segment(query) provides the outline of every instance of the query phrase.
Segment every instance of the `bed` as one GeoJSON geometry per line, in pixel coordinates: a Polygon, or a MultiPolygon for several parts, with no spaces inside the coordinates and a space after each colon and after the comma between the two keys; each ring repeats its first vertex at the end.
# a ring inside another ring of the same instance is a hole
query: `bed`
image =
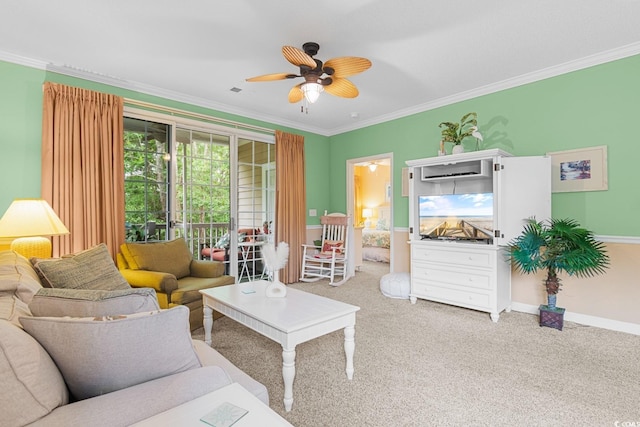
{"type": "Polygon", "coordinates": [[[384,208],[378,208],[377,221],[374,228],[364,228],[362,231],[362,254],[363,260],[390,263],[390,242],[389,219],[389,207],[384,208]]]}

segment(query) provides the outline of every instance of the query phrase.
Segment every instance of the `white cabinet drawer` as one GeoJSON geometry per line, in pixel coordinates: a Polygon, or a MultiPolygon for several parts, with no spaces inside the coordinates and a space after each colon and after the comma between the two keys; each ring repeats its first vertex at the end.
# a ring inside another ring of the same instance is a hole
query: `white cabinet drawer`
{"type": "Polygon", "coordinates": [[[440,269],[432,265],[415,262],[413,268],[413,279],[424,281],[431,283],[437,283],[454,285],[486,290],[494,288],[491,271],[475,271],[470,269],[459,271],[452,269],[440,269]]]}
{"type": "Polygon", "coordinates": [[[491,298],[489,293],[477,292],[470,292],[466,290],[462,290],[437,286],[427,283],[418,282],[412,285],[412,294],[418,297],[429,299],[450,304],[483,310],[491,310],[491,298]]]}
{"type": "Polygon", "coordinates": [[[423,261],[441,263],[454,264],[469,267],[482,267],[489,268],[494,264],[495,250],[478,251],[478,250],[450,249],[441,247],[447,245],[447,243],[441,243],[439,248],[428,246],[412,245],[412,261],[423,261]]]}

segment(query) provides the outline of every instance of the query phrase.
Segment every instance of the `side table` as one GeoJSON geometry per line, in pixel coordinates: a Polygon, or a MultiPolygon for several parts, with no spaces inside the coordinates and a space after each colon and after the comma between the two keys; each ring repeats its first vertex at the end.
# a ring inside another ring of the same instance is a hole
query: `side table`
{"type": "Polygon", "coordinates": [[[207,394],[132,425],[136,427],[149,427],[174,426],[187,427],[191,426],[204,427],[208,425],[199,419],[212,411],[220,404],[227,402],[247,410],[249,412],[232,425],[236,427],[251,427],[255,426],[268,427],[294,427],[287,421],[252,394],[237,383],[233,383],[207,394]]]}

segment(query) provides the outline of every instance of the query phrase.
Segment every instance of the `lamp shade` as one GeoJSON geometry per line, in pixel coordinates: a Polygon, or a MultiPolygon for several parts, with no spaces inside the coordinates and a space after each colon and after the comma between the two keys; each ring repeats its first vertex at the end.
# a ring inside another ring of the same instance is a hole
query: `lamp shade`
{"type": "Polygon", "coordinates": [[[0,237],[14,237],[47,236],[69,234],[68,230],[50,206],[45,200],[37,199],[15,199],[0,220],[0,237]]]}
{"type": "Polygon", "coordinates": [[[371,227],[371,221],[370,219],[373,215],[373,209],[371,208],[365,208],[363,209],[362,210],[362,217],[365,218],[364,225],[367,230],[371,227]]]}
{"type": "Polygon", "coordinates": [[[69,234],[68,230],[46,201],[39,199],[18,199],[13,201],[0,221],[0,237],[11,237],[16,238],[11,244],[11,249],[27,257],[47,258],[51,256],[51,241],[43,236],[51,236],[69,234]]]}
{"type": "Polygon", "coordinates": [[[320,93],[324,90],[323,86],[317,83],[304,83],[301,87],[302,92],[309,103],[314,103],[319,99],[320,93]]]}

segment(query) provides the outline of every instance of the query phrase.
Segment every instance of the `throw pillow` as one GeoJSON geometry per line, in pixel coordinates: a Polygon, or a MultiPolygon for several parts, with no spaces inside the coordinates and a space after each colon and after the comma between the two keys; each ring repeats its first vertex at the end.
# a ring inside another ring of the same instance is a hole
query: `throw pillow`
{"type": "Polygon", "coordinates": [[[189,309],[182,305],[170,309],[122,316],[88,318],[54,317],[43,317],[21,318],[24,329],[44,347],[59,368],[72,395],[80,400],[111,392],[201,366],[193,347],[189,329],[189,309]]]}
{"type": "MultiPolygon", "coordinates": [[[[229,233],[226,233],[215,243],[214,248],[222,249],[228,247],[230,242],[230,237],[229,233]]],[[[237,239],[239,244],[245,242],[247,234],[247,233],[242,231],[240,229],[237,235],[237,239]]]]}
{"type": "Polygon", "coordinates": [[[344,241],[326,240],[325,239],[324,244],[321,252],[330,256],[333,252],[334,247],[336,249],[335,253],[338,254],[342,254],[343,252],[344,241]]]}
{"type": "Polygon", "coordinates": [[[53,317],[72,316],[76,317],[95,316],[105,316],[154,311],[160,309],[154,288],[135,288],[111,291],[99,290],[42,288],[36,294],[29,305],[30,310],[32,315],[38,317],[53,317]]]}
{"type": "Polygon", "coordinates": [[[125,243],[121,245],[121,251],[131,269],[138,270],[158,271],[173,274],[178,279],[190,275],[190,265],[193,257],[183,237],[174,240],[165,242],[143,243],[125,243]]]}
{"type": "Polygon", "coordinates": [[[29,261],[21,255],[13,251],[8,250],[6,251],[0,251],[0,318],[8,320],[18,327],[21,327],[18,318],[21,316],[26,316],[30,315],[28,305],[37,291],[42,288],[38,277],[29,261]]]}
{"type": "Polygon", "coordinates": [[[35,339],[21,329],[4,320],[0,320],[0,376],[2,383],[0,390],[0,425],[27,425],[46,415],[57,407],[68,403],[68,391],[61,375],[51,358],[35,339]]]}
{"type": "Polygon", "coordinates": [[[75,254],[65,256],[61,258],[45,259],[32,258],[31,261],[42,282],[48,286],[54,288],[83,289],[100,289],[105,290],[130,289],[129,285],[116,267],[106,245],[103,243],[89,249],[75,254]]]}
{"type": "Polygon", "coordinates": [[[385,218],[381,218],[377,220],[376,229],[379,230],[385,230],[383,231],[389,230],[389,227],[385,218]]]}
{"type": "Polygon", "coordinates": [[[226,233],[215,243],[214,248],[223,249],[221,248],[226,248],[229,244],[230,238],[229,233],[226,233]]]}

